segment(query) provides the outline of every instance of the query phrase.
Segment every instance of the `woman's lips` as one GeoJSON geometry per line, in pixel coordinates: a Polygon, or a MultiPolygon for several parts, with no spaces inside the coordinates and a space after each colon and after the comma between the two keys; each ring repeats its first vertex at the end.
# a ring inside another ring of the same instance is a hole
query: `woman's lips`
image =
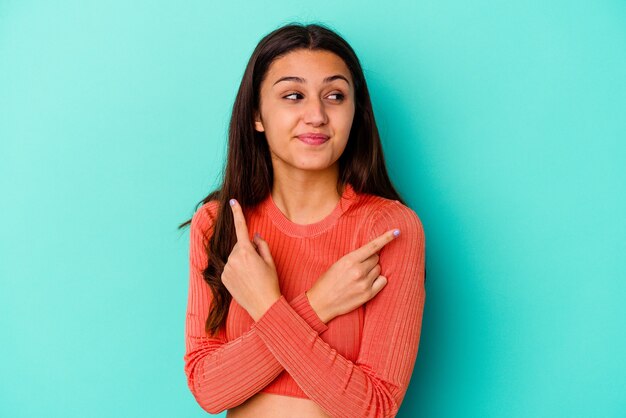
{"type": "Polygon", "coordinates": [[[328,136],[320,134],[306,134],[302,135],[297,136],[301,141],[311,145],[319,145],[327,141],[329,138],[328,136]]]}

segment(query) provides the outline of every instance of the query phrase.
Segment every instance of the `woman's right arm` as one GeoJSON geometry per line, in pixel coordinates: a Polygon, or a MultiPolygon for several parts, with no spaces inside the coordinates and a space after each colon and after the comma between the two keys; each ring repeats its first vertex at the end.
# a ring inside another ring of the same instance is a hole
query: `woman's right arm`
{"type": "MultiPolygon", "coordinates": [[[[204,326],[213,296],[209,286],[204,280],[202,273],[208,262],[205,246],[213,231],[213,217],[209,215],[208,205],[204,205],[193,215],[190,228],[189,264],[190,263],[188,298],[185,327],[185,339],[186,349],[184,360],[188,386],[200,406],[207,412],[215,414],[239,405],[271,383],[284,369],[259,336],[251,329],[233,341],[226,341],[225,331],[222,327],[216,337],[210,337],[205,333],[204,326]]],[[[312,308],[304,291],[289,303],[300,316],[318,333],[322,333],[328,328],[312,308]]]]}

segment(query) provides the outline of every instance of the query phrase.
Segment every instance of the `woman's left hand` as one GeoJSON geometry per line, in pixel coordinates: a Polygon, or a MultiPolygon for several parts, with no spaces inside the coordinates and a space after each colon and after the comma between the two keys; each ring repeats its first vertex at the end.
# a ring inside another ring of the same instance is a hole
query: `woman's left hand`
{"type": "Polygon", "coordinates": [[[244,214],[237,200],[231,199],[234,203],[231,207],[233,214],[237,240],[229,256],[221,276],[221,280],[232,296],[250,315],[256,323],[269,307],[281,297],[276,268],[267,243],[260,237],[254,237],[255,247],[250,239],[244,214]]]}

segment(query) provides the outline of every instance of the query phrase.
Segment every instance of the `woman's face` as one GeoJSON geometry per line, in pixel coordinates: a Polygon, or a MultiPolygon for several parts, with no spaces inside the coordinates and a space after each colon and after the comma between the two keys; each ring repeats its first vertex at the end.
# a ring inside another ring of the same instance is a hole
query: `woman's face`
{"type": "Polygon", "coordinates": [[[333,170],[347,143],[352,125],[355,109],[353,81],[349,69],[340,57],[328,51],[314,51],[299,49],[291,52],[273,61],[261,85],[260,98],[260,112],[255,115],[255,129],[260,132],[264,132],[270,149],[275,173],[284,174],[294,170],[333,170]],[[298,137],[308,133],[328,135],[328,140],[318,145],[306,143],[298,137]]]}

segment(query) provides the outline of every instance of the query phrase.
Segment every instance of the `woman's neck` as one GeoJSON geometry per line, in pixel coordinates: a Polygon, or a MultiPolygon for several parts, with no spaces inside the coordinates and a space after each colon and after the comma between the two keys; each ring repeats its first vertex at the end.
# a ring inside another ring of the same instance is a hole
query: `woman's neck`
{"type": "Polygon", "coordinates": [[[337,177],[331,177],[316,179],[278,181],[275,179],[271,193],[273,201],[285,216],[294,223],[303,224],[308,224],[316,222],[323,219],[333,211],[342,196],[337,191],[337,177]]]}

